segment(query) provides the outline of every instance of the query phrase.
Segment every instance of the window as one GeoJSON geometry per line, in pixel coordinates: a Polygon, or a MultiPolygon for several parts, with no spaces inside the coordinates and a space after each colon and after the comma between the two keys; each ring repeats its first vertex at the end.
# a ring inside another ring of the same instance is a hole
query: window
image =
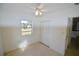
{"type": "Polygon", "coordinates": [[[27,35],[31,35],[32,31],[32,24],[30,22],[22,20],[21,23],[21,33],[23,36],[27,35]]]}
{"type": "Polygon", "coordinates": [[[72,30],[75,31],[79,31],[79,17],[75,17],[74,19],[73,17],[73,23],[72,30]]]}

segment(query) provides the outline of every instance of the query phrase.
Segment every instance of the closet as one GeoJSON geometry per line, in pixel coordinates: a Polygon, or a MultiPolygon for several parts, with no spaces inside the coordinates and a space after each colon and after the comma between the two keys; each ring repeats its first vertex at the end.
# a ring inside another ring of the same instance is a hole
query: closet
{"type": "Polygon", "coordinates": [[[66,20],[67,23],[67,20],[66,19],[61,19],[63,21],[59,22],[59,20],[57,21],[58,20],[48,21],[42,21],[41,24],[41,42],[43,43],[53,50],[58,52],[63,55],[64,55],[65,51],[66,37],[66,35],[67,31],[66,33],[67,25],[65,22],[65,20],[66,20]]]}

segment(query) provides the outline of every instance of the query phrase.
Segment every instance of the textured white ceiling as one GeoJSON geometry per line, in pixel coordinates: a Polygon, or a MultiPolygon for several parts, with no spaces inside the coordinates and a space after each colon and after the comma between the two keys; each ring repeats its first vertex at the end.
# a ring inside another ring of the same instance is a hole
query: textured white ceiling
{"type": "MultiPolygon", "coordinates": [[[[11,9],[16,9],[14,8],[18,9],[22,8],[23,10],[30,11],[32,10],[33,12],[33,8],[35,8],[37,4],[33,3],[8,3],[4,4],[1,4],[1,6],[8,9],[8,8],[11,9]]],[[[52,11],[53,12],[57,10],[58,9],[71,8],[75,6],[73,3],[44,3],[45,8],[46,10],[51,12],[52,11]]]]}
{"type": "Polygon", "coordinates": [[[34,25],[36,23],[37,25],[40,21],[47,20],[52,20],[56,18],[63,17],[78,16],[79,14],[79,5],[75,5],[72,3],[44,3],[45,7],[44,7],[46,11],[45,11],[44,15],[40,16],[41,17],[36,17],[34,13],[35,13],[34,7],[35,8],[37,4],[33,3],[17,3],[19,4],[15,3],[17,4],[13,3],[5,3],[7,4],[3,3],[5,4],[0,4],[0,24],[5,24],[3,23],[8,24],[10,24],[8,25],[12,24],[16,25],[19,21],[24,19],[33,21],[34,25]]]}

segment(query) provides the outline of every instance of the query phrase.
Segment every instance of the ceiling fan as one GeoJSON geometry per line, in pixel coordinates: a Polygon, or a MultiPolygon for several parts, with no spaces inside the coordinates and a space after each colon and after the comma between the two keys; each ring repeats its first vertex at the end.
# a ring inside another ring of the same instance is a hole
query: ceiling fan
{"type": "Polygon", "coordinates": [[[39,3],[38,2],[34,8],[36,17],[37,16],[39,16],[43,15],[43,14],[45,11],[44,6],[45,8],[44,4],[39,3]]]}

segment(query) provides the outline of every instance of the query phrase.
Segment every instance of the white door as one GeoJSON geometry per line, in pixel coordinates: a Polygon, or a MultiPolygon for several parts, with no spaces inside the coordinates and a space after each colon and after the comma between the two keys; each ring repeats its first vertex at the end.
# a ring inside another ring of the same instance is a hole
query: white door
{"type": "Polygon", "coordinates": [[[66,50],[68,45],[71,41],[71,37],[72,27],[72,18],[69,18],[68,21],[67,27],[67,31],[66,40],[65,48],[66,50]]]}
{"type": "Polygon", "coordinates": [[[41,25],[41,29],[42,35],[41,33],[42,39],[42,43],[43,43],[48,46],[49,46],[49,31],[47,22],[42,22],[41,25]]]}
{"type": "Polygon", "coordinates": [[[57,19],[49,21],[45,21],[41,22],[42,24],[41,23],[42,30],[41,28],[42,38],[42,42],[47,45],[50,46],[48,47],[62,54],[63,55],[64,55],[65,49],[65,45],[66,33],[66,29],[67,25],[66,27],[67,22],[67,18],[61,18],[57,19]],[[65,22],[66,22],[66,23],[65,24],[65,22]]]}

